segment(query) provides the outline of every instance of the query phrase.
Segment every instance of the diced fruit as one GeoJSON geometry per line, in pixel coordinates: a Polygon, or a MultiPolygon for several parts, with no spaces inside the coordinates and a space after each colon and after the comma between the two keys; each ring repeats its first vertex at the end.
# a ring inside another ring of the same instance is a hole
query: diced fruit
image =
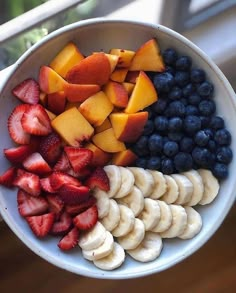
{"type": "Polygon", "coordinates": [[[39,101],[40,91],[38,83],[33,79],[26,79],[15,87],[12,91],[12,94],[22,101],[23,102],[29,104],[37,104],[39,101]]]}
{"type": "Polygon", "coordinates": [[[56,235],[63,235],[68,232],[71,227],[72,223],[72,219],[70,215],[66,212],[63,212],[60,217],[56,222],[54,222],[50,231],[51,234],[56,235]]]}
{"type": "Polygon", "coordinates": [[[26,219],[31,229],[36,236],[40,238],[47,236],[52,227],[54,220],[54,214],[52,213],[49,213],[45,214],[37,216],[30,216],[26,217],[26,219]]]}
{"type": "Polygon", "coordinates": [[[110,63],[110,72],[112,73],[117,65],[119,60],[119,57],[113,54],[109,54],[105,53],[105,54],[108,59],[110,63]]]}
{"type": "Polygon", "coordinates": [[[86,100],[86,99],[100,91],[100,86],[95,84],[76,84],[66,83],[64,89],[64,91],[68,101],[71,102],[82,102],[86,100]]]}
{"type": "Polygon", "coordinates": [[[51,172],[51,168],[41,155],[40,153],[36,152],[30,155],[24,160],[22,164],[25,169],[30,172],[40,175],[44,175],[50,172],[51,172]]]}
{"type": "Polygon", "coordinates": [[[98,133],[103,131],[112,127],[111,123],[110,122],[109,118],[106,118],[103,123],[95,128],[95,133],[98,133]]]}
{"type": "Polygon", "coordinates": [[[131,114],[121,113],[113,113],[110,115],[110,119],[116,138],[121,141],[126,142],[135,142],[139,137],[142,133],[144,129],[144,127],[148,119],[148,112],[140,112],[131,114]]]}
{"type": "Polygon", "coordinates": [[[33,196],[39,196],[41,189],[39,177],[38,175],[29,172],[23,171],[25,170],[18,169],[16,177],[14,181],[13,182],[14,186],[16,186],[22,189],[28,193],[33,196]]]}
{"type": "Polygon", "coordinates": [[[65,83],[65,80],[51,68],[47,66],[43,66],[40,68],[39,77],[39,83],[40,89],[44,92],[48,94],[57,92],[62,91],[63,91],[65,83]]]}
{"type": "Polygon", "coordinates": [[[85,167],[82,169],[76,172],[72,169],[74,168],[69,168],[71,169],[67,171],[68,174],[82,181],[82,180],[91,174],[91,166],[86,166],[88,167],[85,167]]]}
{"type": "Polygon", "coordinates": [[[76,108],[80,108],[79,107],[81,104],[81,102],[67,102],[65,109],[66,110],[76,107],[76,108]]]}
{"type": "Polygon", "coordinates": [[[93,157],[93,153],[91,150],[84,148],[66,147],[65,146],[64,150],[74,171],[77,172],[90,165],[93,157]]]}
{"type": "Polygon", "coordinates": [[[45,108],[47,105],[47,94],[43,92],[40,92],[39,99],[40,104],[42,104],[45,108]]]}
{"type": "Polygon", "coordinates": [[[139,75],[136,83],[132,93],[129,100],[127,107],[125,108],[125,112],[128,113],[135,113],[143,109],[157,101],[157,93],[155,89],[153,84],[147,75],[142,71],[141,71],[139,75]]]}
{"type": "Polygon", "coordinates": [[[79,229],[82,230],[88,230],[95,226],[98,220],[98,211],[96,205],[94,205],[82,213],[73,218],[74,225],[79,229]]]}
{"type": "Polygon", "coordinates": [[[111,80],[113,81],[120,82],[124,82],[127,74],[128,73],[128,69],[124,68],[116,68],[112,73],[110,77],[111,80]]]}
{"type": "Polygon", "coordinates": [[[50,164],[55,164],[58,160],[62,153],[62,143],[60,138],[57,133],[53,132],[52,133],[45,137],[43,137],[39,145],[39,151],[43,158],[50,164]]]}
{"type": "Polygon", "coordinates": [[[66,172],[71,169],[71,166],[68,158],[66,154],[65,153],[64,151],[59,158],[53,169],[55,170],[53,171],[62,171],[66,172]]]}
{"type": "Polygon", "coordinates": [[[110,54],[117,55],[119,58],[117,66],[119,68],[126,68],[130,66],[133,58],[135,54],[135,52],[130,50],[118,49],[111,49],[110,52],[110,54]]]}
{"type": "Polygon", "coordinates": [[[55,219],[57,220],[59,218],[64,207],[64,203],[60,198],[60,197],[54,194],[53,195],[49,194],[47,194],[46,197],[47,200],[49,205],[49,211],[54,213],[55,215],[55,219]]]}
{"type": "Polygon", "coordinates": [[[67,184],[71,184],[76,186],[80,186],[82,185],[80,181],[76,178],[72,176],[67,174],[67,173],[56,171],[58,172],[54,172],[49,176],[51,185],[54,190],[58,190],[62,185],[67,184]]]}
{"type": "Polygon", "coordinates": [[[157,42],[155,39],[151,39],[145,43],[137,50],[133,59],[132,60],[131,66],[129,68],[130,71],[138,71],[136,70],[148,71],[161,72],[165,70],[165,67],[163,59],[157,42]]]}
{"type": "Polygon", "coordinates": [[[111,161],[111,164],[119,166],[131,166],[136,160],[138,158],[136,154],[129,149],[113,154],[111,161]]]}
{"type": "Polygon", "coordinates": [[[66,212],[67,212],[72,215],[77,215],[83,212],[92,206],[95,205],[96,201],[95,197],[91,196],[89,199],[84,202],[77,204],[67,204],[65,207],[66,212]]]}
{"type": "Polygon", "coordinates": [[[52,112],[57,115],[62,113],[65,109],[66,101],[66,95],[64,91],[59,91],[54,93],[48,94],[47,99],[47,106],[48,110],[52,112]]]}
{"type": "Polygon", "coordinates": [[[46,191],[48,193],[56,193],[56,190],[53,189],[51,185],[51,182],[49,177],[44,177],[46,178],[41,178],[40,181],[40,185],[43,191],[46,191]]]}
{"type": "Polygon", "coordinates": [[[128,93],[128,96],[130,96],[134,88],[134,83],[127,82],[123,82],[122,84],[124,88],[125,88],[128,93]]]}
{"type": "Polygon", "coordinates": [[[113,109],[113,105],[109,99],[102,90],[94,95],[85,100],[80,106],[79,109],[80,112],[92,125],[97,126],[101,125],[108,116],[112,111],[113,109]]]}
{"type": "Polygon", "coordinates": [[[103,151],[112,153],[122,151],[126,149],[125,144],[117,139],[115,136],[114,130],[111,128],[102,132],[95,134],[92,138],[93,143],[98,147],[103,150],[103,151]]]}
{"type": "Polygon", "coordinates": [[[13,182],[15,178],[16,174],[16,169],[15,167],[11,167],[7,169],[4,173],[0,175],[0,185],[2,185],[8,187],[13,187],[13,182]]]}
{"type": "Polygon", "coordinates": [[[109,179],[106,173],[102,167],[97,167],[92,173],[89,177],[85,182],[85,185],[92,189],[96,188],[96,187],[105,191],[109,191],[110,188],[109,179]]]}
{"type": "Polygon", "coordinates": [[[122,84],[112,81],[111,81],[107,83],[104,88],[104,91],[106,95],[110,100],[113,105],[120,108],[124,108],[127,106],[128,102],[128,93],[122,84]]]}
{"type": "Polygon", "coordinates": [[[65,184],[58,190],[58,194],[65,204],[76,204],[84,202],[90,197],[90,189],[86,186],[77,186],[70,184],[65,184]]]}
{"type": "Polygon", "coordinates": [[[93,134],[94,130],[92,126],[91,125],[78,110],[76,107],[70,109],[65,111],[61,114],[56,117],[51,123],[53,128],[63,139],[68,144],[75,147],[80,146],[82,142],[87,141],[90,139],[93,134]]]}
{"type": "Polygon", "coordinates": [[[58,246],[61,250],[66,251],[70,250],[78,245],[79,236],[79,232],[77,228],[75,227],[70,231],[59,241],[58,246]]]}
{"type": "Polygon", "coordinates": [[[140,73],[140,71],[128,71],[128,73],[127,73],[125,81],[131,83],[135,84],[140,73]]]}
{"type": "Polygon", "coordinates": [[[56,119],[56,115],[50,111],[46,109],[45,108],[46,113],[47,113],[50,120],[51,122],[55,117],[56,119]]]}
{"type": "Polygon", "coordinates": [[[22,163],[24,159],[25,159],[32,153],[32,149],[30,145],[22,145],[20,146],[19,146],[7,149],[4,149],[4,154],[9,161],[14,164],[22,163]]]}
{"type": "Polygon", "coordinates": [[[105,152],[92,143],[89,143],[85,145],[85,148],[90,149],[93,153],[93,157],[91,163],[92,166],[104,166],[109,162],[111,158],[111,154],[106,152],[105,152]]]}

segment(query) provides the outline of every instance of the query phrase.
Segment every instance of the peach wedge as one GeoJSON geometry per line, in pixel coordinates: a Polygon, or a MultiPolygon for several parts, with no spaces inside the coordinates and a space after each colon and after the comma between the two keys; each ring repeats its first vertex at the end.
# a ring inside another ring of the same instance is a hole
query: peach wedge
{"type": "Polygon", "coordinates": [[[40,68],[39,77],[39,84],[41,91],[48,94],[57,92],[62,91],[64,90],[64,86],[66,82],[58,73],[51,68],[47,66],[43,66],[40,68]]]}
{"type": "Polygon", "coordinates": [[[100,91],[100,86],[95,84],[74,84],[66,83],[64,87],[65,94],[69,102],[82,102],[86,100],[89,97],[100,91]]]}
{"type": "Polygon", "coordinates": [[[122,84],[112,81],[110,81],[105,85],[104,90],[104,91],[107,96],[110,100],[113,105],[119,108],[124,108],[127,106],[128,102],[128,93],[126,89],[124,88],[122,84]]]}
{"type": "Polygon", "coordinates": [[[111,49],[110,52],[110,54],[117,55],[119,58],[117,66],[119,68],[126,68],[130,66],[133,58],[135,56],[135,52],[130,50],[118,49],[111,49]]]}
{"type": "Polygon", "coordinates": [[[130,166],[136,161],[137,157],[137,156],[134,152],[129,149],[126,149],[126,150],[119,152],[116,153],[112,155],[111,164],[113,164],[119,166],[130,166]]]}
{"type": "Polygon", "coordinates": [[[103,166],[107,164],[110,160],[112,155],[109,153],[105,152],[92,143],[90,142],[84,146],[86,147],[84,148],[90,149],[93,153],[93,157],[92,162],[91,162],[93,166],[103,166]]]}

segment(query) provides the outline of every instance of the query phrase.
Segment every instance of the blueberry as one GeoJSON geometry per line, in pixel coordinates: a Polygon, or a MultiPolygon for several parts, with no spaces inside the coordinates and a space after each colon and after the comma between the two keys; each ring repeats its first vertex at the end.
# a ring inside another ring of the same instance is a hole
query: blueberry
{"type": "Polygon", "coordinates": [[[227,147],[221,147],[217,149],[216,156],[216,160],[220,163],[228,164],[232,161],[233,155],[231,148],[227,147]]]}
{"type": "Polygon", "coordinates": [[[138,140],[137,140],[135,144],[137,148],[142,149],[147,148],[148,144],[148,136],[143,135],[141,136],[140,136],[138,140]]]}
{"type": "Polygon", "coordinates": [[[163,145],[168,142],[171,140],[167,137],[169,136],[163,136],[163,145]]]}
{"type": "Polygon", "coordinates": [[[168,98],[171,100],[176,100],[180,99],[182,95],[182,91],[179,87],[175,86],[171,89],[171,90],[168,95],[168,98]]]}
{"type": "Polygon", "coordinates": [[[154,156],[150,157],[147,161],[147,165],[146,165],[148,169],[155,170],[160,170],[161,166],[161,161],[160,157],[154,156]]]}
{"type": "Polygon", "coordinates": [[[157,116],[154,120],[154,125],[157,132],[165,132],[168,128],[168,121],[167,117],[163,116],[157,116]]]}
{"type": "Polygon", "coordinates": [[[179,152],[174,158],[174,165],[176,170],[180,172],[188,171],[188,170],[192,169],[193,165],[193,163],[192,156],[188,153],[183,152],[179,152]]]}
{"type": "Polygon", "coordinates": [[[147,168],[147,160],[144,158],[138,158],[135,163],[137,167],[145,169],[147,168]]]}
{"type": "Polygon", "coordinates": [[[202,128],[207,128],[209,126],[210,122],[210,117],[204,116],[199,116],[199,117],[201,121],[202,128]]]}
{"type": "Polygon", "coordinates": [[[192,105],[196,106],[200,104],[198,103],[200,103],[202,98],[201,98],[199,94],[195,92],[194,92],[191,94],[190,95],[188,99],[189,104],[192,105]]]}
{"type": "Polygon", "coordinates": [[[214,131],[213,130],[209,128],[202,129],[206,132],[205,133],[211,138],[209,139],[212,139],[214,138],[214,131]]]}
{"type": "Polygon", "coordinates": [[[194,115],[189,115],[185,117],[184,122],[184,128],[187,133],[191,135],[195,133],[199,130],[201,129],[201,122],[200,118],[194,115]]]}
{"type": "Polygon", "coordinates": [[[190,77],[192,82],[195,83],[201,83],[205,81],[206,77],[205,71],[201,69],[195,68],[191,70],[191,72],[190,77]]]}
{"type": "Polygon", "coordinates": [[[215,177],[219,179],[224,179],[228,177],[228,169],[227,165],[226,165],[222,163],[216,163],[212,169],[212,172],[215,177]]]}
{"type": "Polygon", "coordinates": [[[163,147],[163,152],[167,157],[171,157],[175,156],[178,152],[179,151],[179,147],[177,143],[174,141],[168,141],[170,142],[166,142],[163,147]]]}
{"type": "Polygon", "coordinates": [[[189,105],[188,104],[188,102],[187,98],[183,98],[183,96],[179,101],[185,106],[189,105]]]}
{"type": "Polygon", "coordinates": [[[169,158],[163,158],[161,162],[161,170],[163,174],[169,175],[174,173],[174,166],[173,161],[169,158]]]}
{"type": "Polygon", "coordinates": [[[179,57],[176,61],[175,65],[176,69],[182,71],[186,71],[190,70],[192,63],[192,61],[190,57],[188,56],[183,56],[179,57]]]}
{"type": "Polygon", "coordinates": [[[152,120],[147,120],[147,121],[144,127],[143,134],[144,135],[148,135],[152,134],[152,133],[154,130],[154,124],[152,120]]]}
{"type": "Polygon", "coordinates": [[[152,134],[149,138],[148,143],[148,147],[150,151],[154,154],[156,153],[160,153],[162,151],[163,145],[163,140],[162,136],[161,136],[157,134],[152,134]]]}
{"type": "Polygon", "coordinates": [[[215,152],[217,147],[216,142],[212,139],[210,139],[208,143],[207,147],[209,150],[210,151],[214,153],[215,152]]]}
{"type": "Polygon", "coordinates": [[[210,122],[210,127],[215,130],[221,129],[224,128],[225,125],[224,122],[223,118],[218,116],[212,116],[210,122]]]}
{"type": "Polygon", "coordinates": [[[191,138],[186,136],[182,138],[179,143],[180,149],[180,151],[185,152],[186,152],[190,153],[192,150],[194,146],[194,140],[191,138]]]}
{"type": "Polygon", "coordinates": [[[210,137],[206,131],[202,130],[201,130],[197,132],[194,137],[194,140],[197,145],[202,147],[207,145],[210,139],[210,137]]]}
{"type": "Polygon", "coordinates": [[[148,119],[150,120],[154,118],[155,114],[151,106],[148,107],[143,110],[148,112],[148,119]]]}
{"type": "Polygon", "coordinates": [[[178,131],[182,130],[183,124],[183,120],[179,117],[173,117],[169,119],[168,127],[169,131],[178,131]]]}
{"type": "Polygon", "coordinates": [[[165,115],[168,117],[183,117],[185,114],[185,107],[183,103],[179,101],[174,101],[172,102],[168,105],[168,106],[165,111],[165,115]]]}
{"type": "Polygon", "coordinates": [[[192,105],[187,105],[186,108],[186,115],[198,115],[199,113],[199,111],[197,107],[192,105]]]}
{"type": "Polygon", "coordinates": [[[215,132],[214,139],[216,143],[220,145],[224,145],[226,146],[230,144],[231,142],[231,136],[230,132],[227,129],[223,128],[224,129],[220,129],[215,132]]]}
{"type": "Polygon", "coordinates": [[[183,133],[179,131],[178,132],[176,131],[169,131],[168,134],[168,138],[173,141],[178,142],[182,139],[183,135],[183,133]]]}
{"type": "Polygon", "coordinates": [[[149,151],[148,148],[140,148],[135,145],[131,147],[132,151],[139,157],[144,157],[149,155],[149,151]]]}
{"type": "Polygon", "coordinates": [[[174,78],[175,82],[178,86],[182,87],[186,86],[189,82],[190,78],[189,73],[185,71],[176,71],[175,77],[174,78]]]}
{"type": "Polygon", "coordinates": [[[204,116],[210,116],[214,114],[216,110],[216,106],[214,101],[212,100],[202,100],[199,104],[199,106],[198,106],[200,114],[204,116]]]}
{"type": "Polygon", "coordinates": [[[168,64],[165,68],[165,72],[168,72],[174,76],[175,74],[175,68],[169,65],[168,64]]]}
{"type": "Polygon", "coordinates": [[[174,78],[172,74],[168,72],[164,72],[162,73],[156,74],[153,79],[153,82],[156,89],[158,93],[161,92],[169,92],[174,85],[175,81],[174,82],[174,78]]]}
{"type": "Polygon", "coordinates": [[[165,64],[170,65],[174,65],[178,57],[177,52],[176,53],[175,49],[171,48],[167,48],[163,53],[163,57],[165,64]]]}
{"type": "Polygon", "coordinates": [[[202,82],[197,88],[197,91],[199,95],[205,98],[211,97],[213,93],[214,89],[213,85],[209,82],[207,81],[202,82]]]}
{"type": "Polygon", "coordinates": [[[183,95],[183,97],[188,97],[193,93],[195,92],[195,86],[192,84],[191,83],[187,84],[187,85],[183,87],[182,91],[183,95]]]}
{"type": "Polygon", "coordinates": [[[207,169],[212,167],[213,166],[215,162],[214,160],[214,156],[207,148],[199,147],[195,147],[192,152],[192,157],[194,161],[197,165],[198,167],[207,168],[207,169]]]}
{"type": "Polygon", "coordinates": [[[158,114],[162,114],[165,110],[167,106],[167,104],[168,104],[166,99],[160,98],[159,97],[158,101],[151,105],[152,110],[156,113],[158,114]]]}

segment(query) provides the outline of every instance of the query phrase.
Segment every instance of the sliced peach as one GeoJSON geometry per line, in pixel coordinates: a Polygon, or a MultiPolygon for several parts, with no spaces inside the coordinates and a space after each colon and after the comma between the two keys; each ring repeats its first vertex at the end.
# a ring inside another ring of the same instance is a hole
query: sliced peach
{"type": "Polygon", "coordinates": [[[67,102],[65,108],[65,110],[67,110],[74,107],[78,108],[81,104],[81,102],[67,102]]]}
{"type": "Polygon", "coordinates": [[[114,81],[119,82],[123,82],[125,79],[128,72],[128,69],[124,68],[116,68],[112,73],[110,77],[111,80],[114,81]]]}
{"type": "Polygon", "coordinates": [[[74,84],[66,83],[64,89],[67,99],[70,102],[82,102],[86,100],[89,97],[100,91],[100,86],[95,84],[74,84]]]}
{"type": "Polygon", "coordinates": [[[156,39],[151,39],[143,44],[136,52],[136,53],[129,68],[130,71],[138,71],[136,70],[148,71],[161,72],[165,70],[165,67],[158,43],[157,43],[156,39]]]}
{"type": "MultiPolygon", "coordinates": [[[[106,54],[104,55],[108,58],[110,65],[110,69],[112,73],[118,63],[119,57],[115,55],[109,54],[103,52],[102,53],[106,54]]],[[[96,54],[101,53],[101,52],[93,52],[93,54],[96,54]]]]}
{"type": "Polygon", "coordinates": [[[47,104],[47,94],[43,92],[40,92],[39,101],[45,108],[47,104]]]}
{"type": "Polygon", "coordinates": [[[125,112],[128,113],[135,113],[141,110],[142,110],[153,103],[157,101],[158,98],[157,93],[152,82],[146,74],[145,72],[141,71],[137,79],[137,81],[130,97],[129,100],[127,107],[125,108],[125,112]]]}
{"type": "Polygon", "coordinates": [[[127,75],[126,76],[125,81],[131,83],[135,84],[138,77],[140,73],[140,71],[128,71],[127,75]]]}
{"type": "Polygon", "coordinates": [[[126,68],[130,66],[133,58],[135,54],[135,52],[130,50],[118,49],[111,49],[109,53],[115,55],[119,56],[119,60],[117,66],[117,67],[126,68]]]}
{"type": "Polygon", "coordinates": [[[108,129],[102,132],[95,134],[92,138],[93,143],[98,147],[104,151],[106,152],[113,153],[119,152],[125,150],[126,148],[124,143],[116,139],[114,132],[115,131],[111,128],[108,129]]]}
{"type": "Polygon", "coordinates": [[[103,131],[112,127],[111,123],[109,119],[110,118],[106,118],[103,123],[99,126],[98,125],[95,129],[95,133],[98,133],[103,131]]]}
{"type": "Polygon", "coordinates": [[[137,156],[132,150],[128,149],[125,150],[114,154],[113,155],[110,163],[119,166],[130,166],[136,161],[137,157],[137,156]]]}
{"type": "Polygon", "coordinates": [[[128,93],[129,97],[130,96],[134,88],[134,84],[132,83],[127,82],[123,82],[122,84],[128,93]]]}
{"type": "Polygon", "coordinates": [[[87,144],[84,147],[91,150],[93,153],[92,165],[95,166],[105,166],[110,160],[112,155],[109,153],[105,152],[92,143],[91,142],[87,144]]]}
{"type": "Polygon", "coordinates": [[[40,88],[43,92],[48,94],[57,92],[62,91],[63,91],[65,83],[66,83],[64,79],[55,71],[51,68],[47,66],[43,66],[40,68],[39,77],[39,84],[40,88]]]}
{"type": "Polygon", "coordinates": [[[45,110],[47,113],[51,121],[52,120],[56,118],[56,115],[50,111],[46,109],[45,110]]]}
{"type": "Polygon", "coordinates": [[[127,106],[128,102],[128,93],[122,84],[113,81],[109,81],[105,86],[103,90],[104,90],[105,93],[110,100],[113,105],[119,108],[124,108],[127,106]]]}
{"type": "Polygon", "coordinates": [[[48,93],[47,104],[47,108],[52,112],[57,115],[62,113],[65,109],[66,101],[66,96],[64,91],[59,91],[61,92],[57,92],[49,94],[48,93]]]}

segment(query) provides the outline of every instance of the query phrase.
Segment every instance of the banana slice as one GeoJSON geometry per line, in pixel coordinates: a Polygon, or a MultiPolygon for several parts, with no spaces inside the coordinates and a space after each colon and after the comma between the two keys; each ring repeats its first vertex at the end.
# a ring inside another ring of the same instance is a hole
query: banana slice
{"type": "Polygon", "coordinates": [[[184,207],[187,214],[187,225],[185,229],[182,234],[178,236],[179,238],[184,239],[190,239],[192,238],[199,233],[202,227],[202,220],[200,215],[196,210],[191,207],[185,206],[187,207],[184,207]]]}
{"type": "Polygon", "coordinates": [[[145,198],[144,201],[144,208],[142,212],[140,214],[138,218],[143,221],[145,228],[146,231],[149,231],[153,229],[158,223],[160,219],[160,209],[159,205],[157,201],[149,198],[145,198]]]}
{"type": "Polygon", "coordinates": [[[110,232],[112,233],[114,237],[121,237],[126,235],[132,230],[134,226],[134,222],[135,218],[133,212],[127,207],[123,205],[119,205],[118,203],[118,205],[120,209],[120,220],[116,228],[110,232]]]}
{"type": "Polygon", "coordinates": [[[158,202],[160,209],[160,214],[161,216],[159,221],[157,225],[152,229],[151,230],[152,232],[159,233],[163,232],[170,228],[172,221],[172,213],[170,208],[168,204],[167,205],[164,201],[158,200],[156,201],[158,202]]]}
{"type": "Polygon", "coordinates": [[[202,198],[203,196],[204,191],[204,187],[202,179],[198,172],[195,170],[189,170],[191,171],[184,172],[183,175],[185,176],[192,182],[193,186],[193,192],[190,201],[189,201],[185,204],[188,206],[193,206],[197,205],[202,198]]]}
{"type": "Polygon", "coordinates": [[[153,199],[158,199],[167,191],[167,187],[166,180],[164,176],[161,172],[153,170],[148,170],[149,174],[150,172],[153,177],[154,181],[154,187],[152,193],[148,196],[153,199]]]}
{"type": "Polygon", "coordinates": [[[135,219],[134,226],[132,230],[126,235],[122,237],[118,237],[117,240],[120,245],[126,250],[127,249],[135,249],[141,242],[144,238],[145,234],[145,227],[143,223],[140,219],[136,218],[135,219]]]}
{"type": "Polygon", "coordinates": [[[92,261],[97,260],[103,258],[107,256],[111,253],[113,249],[114,241],[112,234],[108,231],[106,231],[106,237],[103,243],[98,248],[91,250],[82,250],[83,257],[88,260],[92,261]]]}
{"type": "Polygon", "coordinates": [[[152,261],[157,258],[160,254],[163,246],[162,241],[162,239],[159,234],[151,232],[146,232],[143,240],[138,247],[132,250],[126,250],[127,253],[133,258],[138,261],[143,262],[147,262],[152,261]]]}
{"type": "Polygon", "coordinates": [[[109,211],[110,207],[110,200],[106,192],[96,187],[93,194],[97,201],[96,200],[96,204],[98,209],[98,218],[101,219],[107,215],[109,211]]]}
{"type": "Polygon", "coordinates": [[[187,225],[187,214],[185,210],[182,206],[172,204],[168,206],[170,206],[172,215],[172,221],[171,225],[169,229],[159,234],[163,238],[172,238],[177,237],[183,233],[187,225]]]}
{"type": "Polygon", "coordinates": [[[125,254],[124,250],[118,243],[114,242],[113,249],[111,253],[107,256],[98,260],[93,261],[94,265],[99,268],[103,270],[113,270],[121,266],[125,259],[125,254]]]}
{"type": "Polygon", "coordinates": [[[110,199],[109,211],[107,215],[103,218],[100,220],[103,225],[106,229],[106,230],[111,232],[112,230],[116,228],[120,221],[120,209],[116,201],[112,199],[110,199]]]}
{"type": "Polygon", "coordinates": [[[134,185],[130,193],[126,196],[117,200],[118,203],[126,206],[132,210],[134,214],[135,217],[138,216],[143,209],[144,207],[144,198],[142,192],[135,186],[134,185]]]}
{"type": "Polygon", "coordinates": [[[202,178],[204,186],[204,191],[202,199],[199,202],[200,205],[205,205],[210,203],[214,200],[218,193],[220,187],[218,181],[214,176],[211,171],[203,169],[199,169],[198,171],[200,175],[202,178]]]}
{"type": "Polygon", "coordinates": [[[179,193],[179,188],[175,180],[169,175],[164,175],[165,181],[166,179],[167,189],[165,193],[165,194],[159,199],[164,201],[168,204],[171,204],[175,202],[177,200],[179,193]]]}
{"type": "Polygon", "coordinates": [[[82,233],[79,240],[79,246],[84,250],[90,250],[98,248],[105,240],[106,236],[106,230],[104,226],[98,221],[94,227],[86,232],[82,233]]]}
{"type": "Polygon", "coordinates": [[[180,174],[174,174],[170,176],[176,181],[176,182],[179,188],[179,194],[177,200],[173,203],[182,205],[184,204],[190,200],[193,192],[193,185],[189,179],[185,176],[180,174]]]}
{"type": "Polygon", "coordinates": [[[134,181],[135,181],[134,177],[131,171],[124,167],[119,167],[121,176],[121,185],[118,191],[117,192],[114,196],[114,198],[122,198],[126,196],[132,189],[134,185],[134,181]]]}
{"type": "Polygon", "coordinates": [[[120,188],[121,184],[121,175],[119,167],[115,165],[106,165],[104,168],[105,171],[109,179],[110,185],[110,189],[107,193],[109,198],[115,197],[114,196],[120,188]]]}
{"type": "Polygon", "coordinates": [[[152,192],[154,187],[154,180],[152,175],[146,170],[142,168],[136,167],[129,167],[128,169],[133,173],[135,180],[135,184],[141,191],[144,197],[148,197],[152,192]]]}

